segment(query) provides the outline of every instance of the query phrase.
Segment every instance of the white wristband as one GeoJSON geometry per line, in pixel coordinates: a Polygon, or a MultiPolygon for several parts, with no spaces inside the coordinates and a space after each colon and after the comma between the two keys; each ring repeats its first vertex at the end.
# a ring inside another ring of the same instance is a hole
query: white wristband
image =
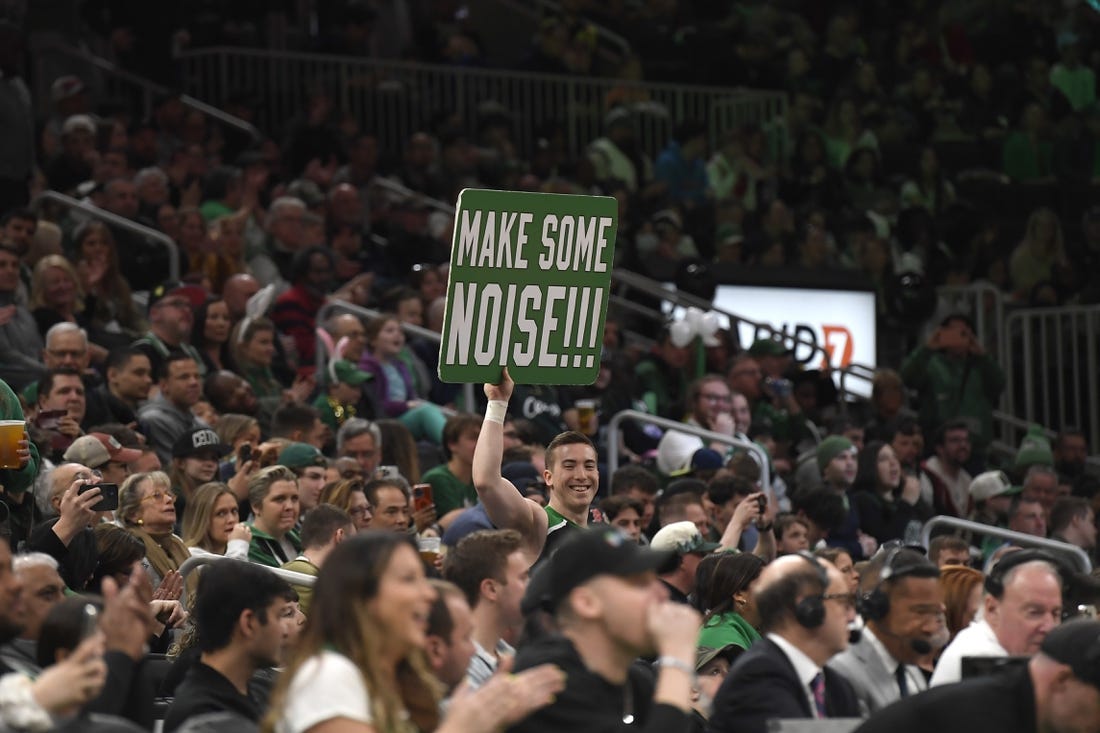
{"type": "Polygon", "coordinates": [[[501,400],[489,400],[486,409],[485,420],[497,423],[503,425],[507,412],[508,402],[501,400]]]}

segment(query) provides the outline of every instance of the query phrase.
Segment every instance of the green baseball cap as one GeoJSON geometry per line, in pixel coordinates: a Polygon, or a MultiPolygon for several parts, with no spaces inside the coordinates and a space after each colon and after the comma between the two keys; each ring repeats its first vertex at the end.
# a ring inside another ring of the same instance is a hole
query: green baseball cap
{"type": "Polygon", "coordinates": [[[341,359],[334,362],[332,369],[337,381],[353,386],[359,386],[364,383],[373,379],[372,375],[360,369],[350,361],[341,359]]]}

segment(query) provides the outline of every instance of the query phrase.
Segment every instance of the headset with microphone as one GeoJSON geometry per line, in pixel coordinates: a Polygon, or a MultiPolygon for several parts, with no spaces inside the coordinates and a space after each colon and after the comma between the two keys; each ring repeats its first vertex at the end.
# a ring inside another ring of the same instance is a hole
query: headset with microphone
{"type": "MultiPolygon", "coordinates": [[[[890,595],[883,587],[887,582],[905,577],[939,578],[939,569],[924,557],[912,550],[908,551],[917,557],[910,557],[908,562],[899,567],[895,566],[898,556],[906,547],[895,547],[889,551],[885,558],[875,588],[860,597],[858,607],[865,624],[875,621],[883,621],[890,612],[890,595]]],[[[926,639],[897,634],[886,628],[884,624],[879,624],[874,631],[905,642],[913,652],[919,655],[928,655],[934,650],[932,644],[926,639]]]]}
{"type": "Polygon", "coordinates": [[[824,597],[829,585],[829,580],[827,570],[816,557],[804,550],[796,553],[811,564],[815,570],[822,588],[821,593],[807,596],[798,601],[794,609],[794,616],[797,622],[806,629],[816,629],[824,623],[826,615],[826,608],[824,602],[824,597]]]}

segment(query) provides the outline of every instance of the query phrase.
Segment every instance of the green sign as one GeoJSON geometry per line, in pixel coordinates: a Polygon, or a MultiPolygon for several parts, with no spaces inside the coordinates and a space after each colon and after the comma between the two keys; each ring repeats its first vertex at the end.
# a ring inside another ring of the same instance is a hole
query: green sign
{"type": "Polygon", "coordinates": [[[460,195],[455,219],[448,291],[439,360],[439,379],[448,382],[497,382],[505,365],[517,384],[591,384],[597,378],[617,229],[617,203],[615,198],[466,189],[460,195]]]}

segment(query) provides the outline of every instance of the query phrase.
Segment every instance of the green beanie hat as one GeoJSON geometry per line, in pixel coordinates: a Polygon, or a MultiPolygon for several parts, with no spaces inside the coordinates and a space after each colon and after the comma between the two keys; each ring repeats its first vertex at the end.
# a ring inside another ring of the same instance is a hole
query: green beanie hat
{"type": "Polygon", "coordinates": [[[1015,469],[1023,470],[1033,465],[1053,466],[1054,459],[1050,440],[1046,436],[1044,430],[1040,425],[1032,424],[1021,442],[1015,457],[1015,469]]]}
{"type": "Polygon", "coordinates": [[[816,458],[818,467],[820,471],[824,471],[825,467],[835,458],[842,453],[856,448],[851,440],[843,436],[837,435],[826,437],[818,446],[816,452],[816,458]]]}

